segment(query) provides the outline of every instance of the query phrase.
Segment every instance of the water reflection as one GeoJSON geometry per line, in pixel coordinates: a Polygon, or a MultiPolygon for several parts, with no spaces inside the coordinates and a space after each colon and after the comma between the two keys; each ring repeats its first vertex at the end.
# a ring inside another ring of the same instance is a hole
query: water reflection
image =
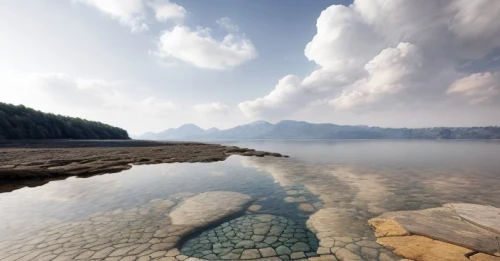
{"type": "MultiPolygon", "coordinates": [[[[39,230],[43,232],[44,227],[71,222],[88,223],[94,213],[113,213],[118,209],[139,213],[132,217],[140,229],[140,219],[150,218],[141,209],[154,211],[155,220],[163,220],[165,208],[159,207],[156,202],[167,202],[171,208],[187,197],[204,192],[220,190],[238,192],[252,196],[258,206],[245,212],[243,216],[270,215],[294,222],[302,229],[308,228],[315,233],[319,240],[316,256],[334,253],[338,259],[358,258],[368,260],[397,258],[374,243],[372,233],[366,221],[386,211],[420,209],[438,206],[450,202],[462,202],[500,206],[500,163],[497,159],[500,154],[500,141],[483,142],[375,141],[325,142],[312,141],[278,142],[261,141],[240,143],[236,145],[288,154],[292,158],[252,157],[233,156],[224,162],[210,163],[184,163],[137,166],[121,173],[97,176],[83,179],[75,177],[51,182],[40,187],[20,189],[9,193],[0,194],[0,242],[0,258],[10,255],[1,246],[15,237],[21,240],[39,230]]],[[[263,255],[260,250],[244,252],[254,256],[263,255]]],[[[213,231],[205,231],[205,237],[222,229],[215,227],[213,231]]],[[[303,253],[313,257],[311,251],[303,253]]],[[[219,258],[220,253],[210,252],[219,258]]],[[[193,241],[198,235],[190,235],[193,241]]]]}

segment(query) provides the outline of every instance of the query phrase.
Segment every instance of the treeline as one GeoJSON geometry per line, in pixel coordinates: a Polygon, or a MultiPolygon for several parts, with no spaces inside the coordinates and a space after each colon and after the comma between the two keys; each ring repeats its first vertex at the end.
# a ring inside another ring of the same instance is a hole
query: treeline
{"type": "Polygon", "coordinates": [[[20,105],[17,106],[0,102],[0,139],[129,139],[128,132],[122,129],[98,122],[52,114],[50,113],[45,113],[20,105]]]}

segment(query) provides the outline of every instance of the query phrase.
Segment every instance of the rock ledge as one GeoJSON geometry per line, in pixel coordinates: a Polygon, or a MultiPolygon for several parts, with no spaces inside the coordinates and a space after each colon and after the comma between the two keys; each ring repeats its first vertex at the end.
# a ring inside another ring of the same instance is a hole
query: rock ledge
{"type": "Polygon", "coordinates": [[[500,261],[500,208],[466,203],[449,203],[440,207],[414,211],[407,211],[389,212],[368,221],[378,239],[378,243],[387,247],[397,254],[416,260],[493,260],[500,261]]]}

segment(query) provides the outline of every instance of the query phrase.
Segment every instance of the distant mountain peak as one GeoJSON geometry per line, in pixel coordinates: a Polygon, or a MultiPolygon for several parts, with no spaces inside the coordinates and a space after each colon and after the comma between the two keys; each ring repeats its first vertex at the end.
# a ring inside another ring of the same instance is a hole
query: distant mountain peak
{"type": "Polygon", "coordinates": [[[258,121],[253,121],[253,122],[246,124],[249,125],[261,125],[263,124],[270,125],[272,124],[268,122],[263,120],[256,120],[258,121]]]}
{"type": "Polygon", "coordinates": [[[179,127],[178,129],[185,128],[196,128],[201,129],[200,127],[194,124],[190,123],[186,124],[184,124],[179,127]]]}
{"type": "Polygon", "coordinates": [[[277,124],[292,123],[297,123],[306,124],[310,124],[312,123],[308,123],[304,121],[288,120],[282,120],[277,123],[277,124]]]}

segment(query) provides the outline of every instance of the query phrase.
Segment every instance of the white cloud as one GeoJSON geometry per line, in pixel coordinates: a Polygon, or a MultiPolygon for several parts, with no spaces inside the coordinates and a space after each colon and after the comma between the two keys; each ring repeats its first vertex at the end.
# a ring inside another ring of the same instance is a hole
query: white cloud
{"type": "Polygon", "coordinates": [[[277,118],[285,114],[295,106],[300,105],[302,99],[307,99],[305,91],[300,87],[300,80],[297,76],[289,75],[281,79],[274,90],[263,98],[259,98],[253,101],[246,101],[239,104],[239,108],[248,116],[255,118],[263,117],[266,114],[271,114],[277,118]]]}
{"type": "Polygon", "coordinates": [[[133,32],[137,32],[147,30],[148,26],[146,22],[146,13],[144,2],[144,0],[72,0],[74,1],[83,3],[98,9],[98,10],[114,19],[118,20],[122,24],[126,26],[130,27],[133,32]]]}
{"type": "Polygon", "coordinates": [[[136,133],[151,130],[151,126],[162,129],[166,127],[160,122],[168,117],[170,119],[175,118],[178,111],[176,104],[150,96],[137,97],[124,89],[131,88],[140,88],[140,86],[124,82],[114,81],[108,81],[100,79],[88,79],[76,78],[63,74],[0,74],[0,85],[9,87],[2,90],[1,102],[21,104],[43,111],[101,121],[110,124],[124,127],[136,133]]]}
{"type": "Polygon", "coordinates": [[[164,22],[169,21],[180,22],[184,19],[187,13],[185,8],[168,0],[71,0],[75,2],[80,2],[95,8],[114,19],[118,20],[122,24],[131,28],[131,32],[141,32],[149,29],[150,19],[148,19],[148,11],[151,10],[154,14],[157,21],[164,22]]]}
{"type": "Polygon", "coordinates": [[[484,73],[475,73],[460,79],[454,82],[449,88],[447,92],[449,94],[458,94],[463,96],[469,99],[470,103],[475,104],[490,103],[500,98],[500,72],[490,73],[492,72],[486,72],[484,73]]]}
{"type": "Polygon", "coordinates": [[[127,85],[129,83],[117,82],[112,82],[99,79],[87,79],[75,78],[62,74],[35,74],[29,76],[31,79],[32,88],[38,88],[52,100],[60,104],[65,104],[69,106],[77,106],[87,108],[93,108],[100,107],[104,109],[133,110],[146,114],[155,115],[168,113],[176,108],[173,102],[166,101],[162,101],[152,97],[137,98],[120,91],[120,87],[127,85]]]}
{"type": "Polygon", "coordinates": [[[229,111],[229,106],[222,104],[218,102],[214,102],[212,103],[198,104],[193,106],[194,110],[197,112],[209,115],[214,115],[227,114],[229,111]]]}
{"type": "Polygon", "coordinates": [[[419,83],[421,75],[419,75],[422,65],[420,52],[415,45],[407,43],[399,43],[397,47],[384,49],[381,53],[376,56],[363,67],[369,75],[354,84],[349,88],[345,90],[341,95],[331,100],[329,104],[338,109],[349,109],[372,103],[379,102],[385,97],[394,95],[408,88],[415,88],[419,83]]]}
{"type": "MultiPolygon", "coordinates": [[[[500,23],[495,22],[500,11],[500,1],[490,0],[471,1],[461,0],[446,1],[356,0],[349,6],[335,5],[331,6],[322,12],[317,21],[317,33],[305,48],[304,53],[307,58],[317,64],[318,68],[302,80],[296,76],[287,76],[280,80],[273,91],[261,98],[240,103],[239,108],[249,117],[276,118],[293,114],[311,106],[329,106],[334,110],[353,110],[360,112],[377,109],[411,107],[441,102],[445,99],[454,99],[456,95],[446,95],[448,86],[469,74],[457,70],[463,62],[482,58],[500,47],[500,23]]],[[[485,96],[488,81],[476,76],[468,80],[482,82],[475,84],[466,84],[482,87],[475,87],[475,96],[485,96]]],[[[448,91],[448,94],[466,94],[456,91],[448,91]]],[[[457,86],[449,90],[457,90],[457,86]]]]}
{"type": "Polygon", "coordinates": [[[189,63],[201,68],[221,70],[228,69],[242,64],[257,57],[257,53],[251,41],[243,36],[239,36],[232,34],[227,34],[220,42],[211,36],[211,29],[199,27],[194,30],[186,26],[180,25],[176,25],[173,29],[164,31],[160,37],[158,44],[158,48],[157,55],[163,60],[176,59],[189,63]]]}
{"type": "Polygon", "coordinates": [[[167,1],[155,1],[148,4],[153,8],[153,9],[155,13],[155,16],[158,21],[163,22],[171,20],[176,21],[182,21],[185,17],[187,13],[186,9],[183,7],[177,4],[167,1]]]}
{"type": "Polygon", "coordinates": [[[212,28],[199,26],[194,29],[182,24],[187,14],[187,10],[182,6],[167,0],[72,0],[94,7],[122,24],[131,28],[132,32],[137,32],[148,30],[152,19],[148,17],[149,12],[153,12],[157,21],[162,22],[170,21],[174,23],[173,27],[165,30],[160,35],[155,53],[161,60],[162,64],[173,65],[178,60],[189,63],[200,68],[223,70],[238,66],[257,57],[257,52],[251,41],[243,34],[239,32],[239,27],[227,17],[223,17],[215,21],[218,25],[229,33],[220,39],[212,38],[212,28]]]}
{"type": "Polygon", "coordinates": [[[221,19],[216,20],[216,23],[223,28],[229,31],[230,32],[237,32],[239,31],[239,27],[234,23],[233,22],[230,18],[226,17],[219,18],[221,19]]]}

